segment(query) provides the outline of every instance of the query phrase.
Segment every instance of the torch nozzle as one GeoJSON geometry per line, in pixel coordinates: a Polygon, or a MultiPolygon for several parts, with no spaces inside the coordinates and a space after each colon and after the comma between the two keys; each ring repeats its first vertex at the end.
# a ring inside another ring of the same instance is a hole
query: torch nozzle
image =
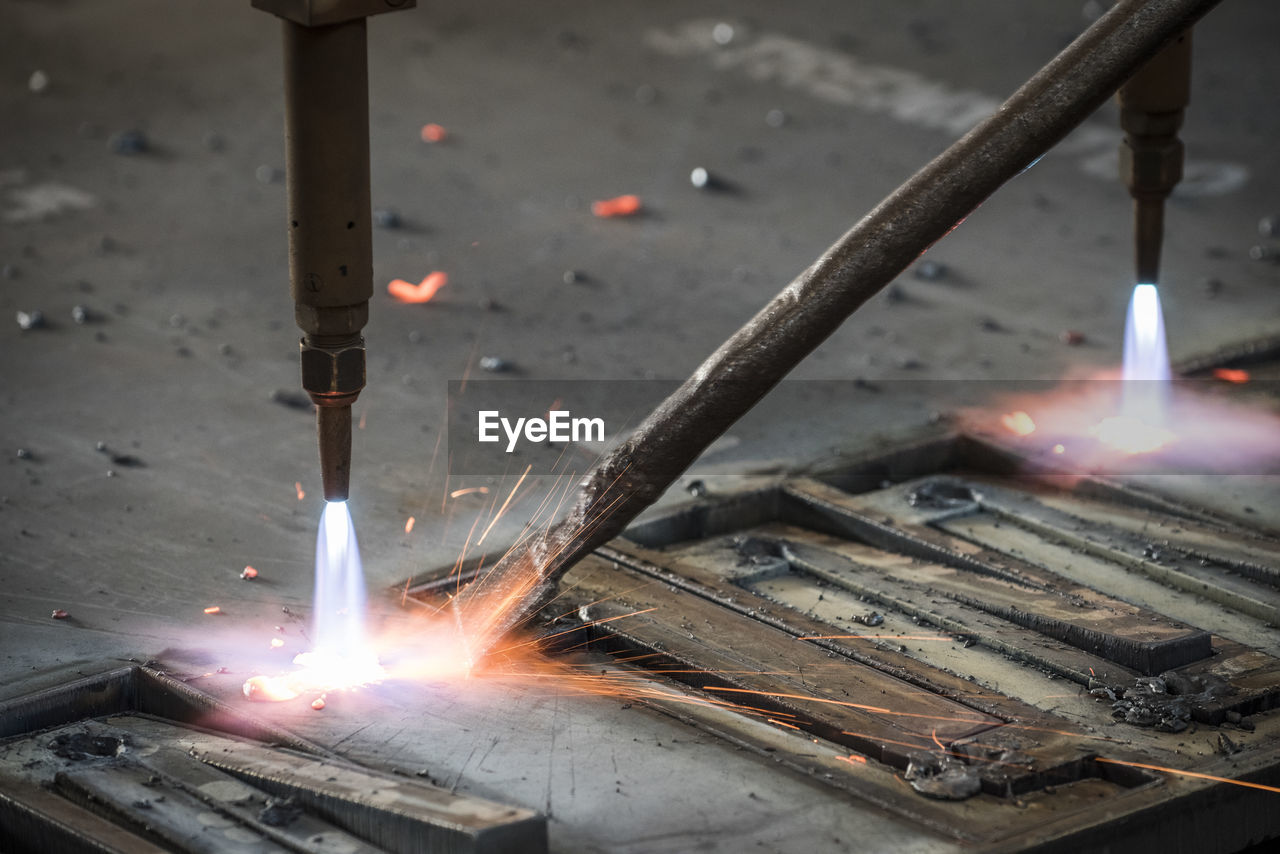
{"type": "Polygon", "coordinates": [[[352,428],[352,411],[350,405],[332,406],[317,406],[317,428],[323,488],[326,501],[346,501],[349,493],[352,428]]]}

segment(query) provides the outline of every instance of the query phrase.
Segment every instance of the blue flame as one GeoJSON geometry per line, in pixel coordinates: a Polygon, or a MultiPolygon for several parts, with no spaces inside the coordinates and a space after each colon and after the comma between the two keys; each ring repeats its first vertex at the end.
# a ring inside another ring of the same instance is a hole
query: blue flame
{"type": "Polygon", "coordinates": [[[317,541],[313,625],[314,651],[325,656],[348,656],[363,652],[366,647],[364,619],[366,599],[363,571],[353,523],[346,502],[327,502],[322,517],[317,541]]]}
{"type": "Polygon", "coordinates": [[[1124,337],[1123,366],[1124,393],[1123,414],[1153,426],[1165,424],[1171,373],[1162,312],[1158,290],[1154,284],[1140,284],[1135,287],[1129,305],[1124,337]]]}

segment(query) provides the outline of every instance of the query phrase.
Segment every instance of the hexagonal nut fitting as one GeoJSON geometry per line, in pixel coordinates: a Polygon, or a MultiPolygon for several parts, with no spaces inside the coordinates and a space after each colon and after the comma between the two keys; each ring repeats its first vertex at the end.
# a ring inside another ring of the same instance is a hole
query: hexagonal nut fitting
{"type": "Polygon", "coordinates": [[[366,379],[366,351],[363,342],[332,348],[315,346],[303,339],[300,346],[300,359],[303,389],[314,397],[354,397],[363,389],[366,379]]]}
{"type": "Polygon", "coordinates": [[[1184,147],[1180,140],[1174,139],[1163,140],[1160,144],[1147,144],[1141,141],[1136,145],[1127,138],[1120,147],[1120,177],[1132,193],[1151,193],[1166,196],[1183,177],[1184,147]]]}

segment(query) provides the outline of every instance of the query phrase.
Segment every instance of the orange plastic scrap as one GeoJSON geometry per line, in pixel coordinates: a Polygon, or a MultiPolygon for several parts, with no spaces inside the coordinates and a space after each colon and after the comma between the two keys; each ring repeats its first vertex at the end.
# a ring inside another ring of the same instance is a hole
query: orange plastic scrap
{"type": "Polygon", "coordinates": [[[1239,384],[1248,382],[1250,378],[1249,372],[1241,369],[1218,368],[1213,371],[1213,376],[1218,379],[1231,383],[1239,384]]]}
{"type": "Polygon", "coordinates": [[[592,211],[595,216],[605,218],[630,216],[635,214],[641,209],[642,205],[640,197],[632,194],[628,194],[605,200],[593,202],[592,211]]]}
{"type": "Polygon", "coordinates": [[[395,279],[388,284],[388,292],[393,296],[406,303],[424,303],[430,301],[441,287],[447,284],[448,278],[447,273],[436,271],[431,273],[418,284],[414,285],[402,279],[395,279]]]}
{"type": "Polygon", "coordinates": [[[428,143],[437,143],[443,141],[448,135],[447,129],[440,125],[435,123],[427,123],[421,128],[420,135],[423,142],[428,143]]]}

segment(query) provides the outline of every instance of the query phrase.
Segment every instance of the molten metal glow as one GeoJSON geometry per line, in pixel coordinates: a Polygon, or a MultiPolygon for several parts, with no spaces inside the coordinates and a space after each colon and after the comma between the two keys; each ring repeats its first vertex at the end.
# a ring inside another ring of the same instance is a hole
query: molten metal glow
{"type": "Polygon", "coordinates": [[[301,501],[305,499],[306,494],[301,485],[300,482],[295,482],[295,488],[297,500],[301,501]]]}
{"type": "Polygon", "coordinates": [[[447,138],[447,129],[440,125],[435,123],[427,123],[420,129],[420,137],[423,142],[428,143],[437,143],[442,141],[447,138]]]}
{"type": "Polygon", "coordinates": [[[1002,415],[1001,420],[1002,425],[1011,432],[1019,436],[1028,436],[1036,430],[1035,422],[1027,412],[1021,410],[1002,415]]]}
{"type": "Polygon", "coordinates": [[[1248,371],[1241,369],[1220,368],[1213,370],[1213,376],[1218,379],[1235,384],[1240,384],[1247,383],[1250,379],[1250,375],[1248,371]]]}
{"type": "MultiPolygon", "coordinates": [[[[291,700],[304,693],[312,694],[340,690],[382,681],[388,677],[366,635],[364,623],[366,600],[363,572],[354,527],[346,502],[326,502],[317,539],[313,626],[313,651],[300,654],[293,659],[299,669],[283,675],[253,677],[244,684],[243,691],[248,699],[274,701],[291,700]]],[[[277,649],[284,642],[276,637],[271,645],[277,649]]]]}
{"type": "Polygon", "coordinates": [[[605,200],[594,201],[592,205],[592,211],[595,216],[603,218],[624,217],[636,214],[642,207],[640,196],[629,194],[605,200]]]}
{"type": "Polygon", "coordinates": [[[388,285],[388,293],[405,303],[428,303],[442,287],[448,283],[448,275],[441,271],[434,271],[426,276],[419,284],[415,285],[401,279],[394,279],[388,285]]]}
{"type": "Polygon", "coordinates": [[[1130,415],[1119,415],[1105,418],[1091,429],[1091,434],[1110,447],[1128,454],[1141,454],[1154,452],[1168,445],[1176,439],[1175,434],[1166,428],[1149,424],[1130,415]]]}

